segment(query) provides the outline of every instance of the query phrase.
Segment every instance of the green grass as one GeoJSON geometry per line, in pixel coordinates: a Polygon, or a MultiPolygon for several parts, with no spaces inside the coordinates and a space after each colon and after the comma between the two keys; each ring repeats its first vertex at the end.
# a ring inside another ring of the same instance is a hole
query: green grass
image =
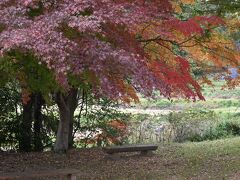
{"type": "Polygon", "coordinates": [[[204,86],[202,90],[204,96],[208,97],[209,98],[239,98],[240,96],[240,87],[236,87],[235,89],[225,89],[227,88],[222,89],[222,88],[225,84],[225,82],[223,81],[215,81],[213,82],[214,86],[204,86]]]}
{"type": "Polygon", "coordinates": [[[213,141],[208,141],[197,143],[192,143],[172,144],[168,146],[160,148],[158,152],[159,154],[163,154],[170,159],[182,159],[182,167],[177,167],[176,172],[183,178],[190,178],[194,177],[202,179],[216,179],[221,178],[228,177],[235,173],[235,172],[240,171],[240,138],[239,137],[235,138],[232,138],[213,141]]]}
{"type": "Polygon", "coordinates": [[[213,179],[217,180],[222,179],[230,179],[230,177],[236,176],[236,173],[240,173],[240,138],[231,138],[223,140],[208,141],[197,143],[180,143],[182,144],[175,143],[162,146],[160,144],[156,153],[152,156],[141,157],[136,155],[132,156],[131,153],[123,154],[119,160],[113,161],[112,160],[99,162],[92,164],[87,163],[84,167],[88,169],[92,167],[95,167],[94,171],[98,174],[98,179],[154,179],[158,180],[175,179],[179,180],[190,179],[213,179]]]}
{"type": "Polygon", "coordinates": [[[234,138],[230,138],[212,141],[197,142],[193,143],[194,142],[189,142],[181,144],[179,144],[180,150],[176,153],[181,153],[182,156],[183,154],[185,158],[190,159],[195,159],[199,157],[199,156],[205,159],[206,159],[219,156],[230,155],[240,155],[240,137],[236,137],[234,138]]]}
{"type": "Polygon", "coordinates": [[[214,87],[210,86],[205,86],[202,91],[206,101],[201,101],[193,102],[182,99],[173,99],[172,101],[166,100],[168,99],[161,98],[153,100],[150,100],[142,97],[140,98],[141,104],[137,105],[138,107],[143,108],[165,109],[180,109],[178,110],[193,108],[199,108],[197,109],[204,108],[213,110],[217,112],[227,112],[236,113],[240,111],[240,87],[238,87],[234,89],[226,89],[222,90],[222,86],[224,85],[224,81],[214,81],[214,87]]]}
{"type": "Polygon", "coordinates": [[[240,99],[236,99],[230,98],[226,99],[218,98],[210,98],[206,97],[206,101],[202,101],[192,102],[184,100],[173,100],[173,102],[163,99],[159,100],[151,100],[147,101],[144,99],[141,100],[140,108],[141,107],[146,108],[169,109],[184,108],[184,109],[193,107],[204,108],[204,107],[207,108],[215,109],[220,108],[239,108],[240,110],[240,99]]]}

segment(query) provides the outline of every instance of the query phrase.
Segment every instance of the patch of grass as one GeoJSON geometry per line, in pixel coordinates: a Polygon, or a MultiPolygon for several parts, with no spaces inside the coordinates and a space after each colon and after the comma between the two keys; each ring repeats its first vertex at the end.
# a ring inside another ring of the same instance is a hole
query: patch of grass
{"type": "Polygon", "coordinates": [[[217,81],[213,82],[214,86],[204,86],[202,91],[204,96],[208,97],[208,98],[212,97],[210,98],[225,98],[223,99],[231,98],[235,98],[233,97],[239,98],[240,96],[240,87],[236,87],[235,89],[222,89],[223,85],[224,85],[224,81],[217,81]]]}
{"type": "Polygon", "coordinates": [[[144,99],[141,101],[143,101],[140,105],[140,107],[145,108],[165,109],[188,109],[193,107],[198,108],[206,108],[213,109],[226,108],[227,111],[230,108],[234,110],[235,109],[240,109],[240,99],[235,99],[231,98],[227,99],[217,98],[212,98],[206,97],[206,101],[200,101],[194,102],[183,100],[173,100],[172,102],[164,99],[156,100],[150,100],[148,101],[144,99]]]}
{"type": "Polygon", "coordinates": [[[196,143],[189,143],[173,144],[166,147],[160,148],[158,154],[165,154],[170,159],[175,159],[181,157],[183,162],[182,163],[182,167],[178,167],[177,172],[179,174],[183,177],[188,178],[206,179],[207,178],[215,179],[227,177],[231,176],[235,172],[240,170],[240,137],[231,138],[213,141],[207,141],[196,143]]]}
{"type": "Polygon", "coordinates": [[[206,100],[207,101],[201,101],[193,102],[181,99],[174,99],[171,101],[168,100],[163,98],[158,98],[154,100],[150,100],[143,97],[140,98],[141,104],[137,106],[139,106],[142,108],[154,108],[165,109],[163,108],[169,109],[184,108],[184,109],[192,107],[205,108],[217,109],[218,108],[229,108],[227,107],[233,108],[235,107],[240,109],[240,87],[236,87],[235,89],[222,89],[223,86],[225,82],[223,81],[215,81],[213,82],[214,86],[204,86],[202,89],[203,94],[206,100]]]}
{"type": "Polygon", "coordinates": [[[236,138],[232,138],[217,140],[213,141],[195,142],[196,143],[191,142],[187,142],[182,144],[178,144],[179,147],[181,147],[177,153],[181,153],[182,156],[183,154],[185,158],[189,159],[194,159],[199,156],[200,156],[207,159],[207,158],[211,158],[216,156],[227,155],[231,155],[235,156],[236,155],[240,155],[240,137],[234,137],[236,138]]]}

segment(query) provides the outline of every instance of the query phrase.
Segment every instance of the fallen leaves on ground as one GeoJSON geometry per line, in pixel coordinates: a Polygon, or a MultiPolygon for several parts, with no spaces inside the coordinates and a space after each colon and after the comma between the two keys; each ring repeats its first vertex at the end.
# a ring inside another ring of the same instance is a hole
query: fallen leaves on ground
{"type": "MultiPolygon", "coordinates": [[[[240,152],[237,154],[220,153],[210,154],[211,156],[202,155],[196,156],[193,154],[199,151],[205,151],[205,149],[199,149],[195,148],[197,151],[192,153],[191,157],[185,150],[183,151],[185,145],[168,145],[166,146],[160,145],[158,151],[152,155],[142,156],[137,153],[122,153],[118,155],[121,157],[116,160],[109,159],[100,148],[84,149],[72,149],[66,154],[56,154],[52,152],[44,152],[40,153],[36,152],[26,153],[18,153],[0,152],[0,174],[15,172],[21,172],[50,170],[67,168],[74,169],[78,169],[81,175],[80,179],[200,179],[206,179],[210,178],[212,179],[227,178],[234,178],[238,177],[240,170],[240,160],[239,156],[240,152]]],[[[208,150],[209,153],[212,150],[208,150]]]]}

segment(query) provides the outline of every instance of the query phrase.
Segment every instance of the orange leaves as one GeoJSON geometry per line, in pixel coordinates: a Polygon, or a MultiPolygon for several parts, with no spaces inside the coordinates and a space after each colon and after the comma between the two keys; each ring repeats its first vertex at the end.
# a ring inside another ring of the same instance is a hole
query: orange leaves
{"type": "Polygon", "coordinates": [[[175,61],[175,57],[174,53],[170,52],[172,51],[172,44],[168,42],[164,42],[164,41],[159,40],[156,42],[152,42],[148,43],[145,47],[145,51],[151,58],[152,59],[162,59],[166,63],[170,65],[174,65],[175,61]]]}
{"type": "Polygon", "coordinates": [[[240,77],[239,77],[235,79],[229,79],[227,82],[226,86],[224,86],[230,89],[234,88],[238,86],[240,86],[240,77]]]}
{"type": "Polygon", "coordinates": [[[126,123],[121,120],[117,119],[113,119],[106,123],[106,125],[107,129],[101,129],[101,132],[93,137],[85,140],[85,143],[88,144],[96,144],[100,142],[104,142],[108,144],[119,144],[121,143],[123,139],[128,133],[127,129],[128,127],[126,123]],[[112,129],[117,132],[115,133],[117,134],[112,134],[107,130],[108,128],[112,129]]]}
{"type": "Polygon", "coordinates": [[[216,31],[213,31],[210,37],[206,39],[198,40],[199,39],[194,39],[184,44],[183,49],[188,52],[188,56],[196,61],[200,62],[198,63],[203,63],[218,67],[233,66],[238,66],[240,61],[238,57],[239,57],[239,52],[236,48],[234,43],[229,39],[228,39],[216,31]]]}
{"type": "Polygon", "coordinates": [[[214,86],[211,80],[204,76],[204,77],[201,78],[199,83],[202,84],[206,84],[210,86],[214,86]]]}
{"type": "Polygon", "coordinates": [[[116,129],[121,130],[126,130],[127,126],[126,123],[121,120],[115,119],[116,120],[112,120],[107,123],[107,125],[108,125],[116,129]]]}
{"type": "Polygon", "coordinates": [[[134,88],[129,84],[125,83],[123,79],[117,78],[113,79],[115,82],[116,84],[117,82],[118,90],[122,93],[121,97],[121,100],[126,103],[130,103],[132,100],[136,103],[140,102],[139,101],[139,99],[134,88]]]}
{"type": "Polygon", "coordinates": [[[182,12],[182,8],[181,8],[179,3],[174,1],[172,1],[172,5],[174,12],[179,13],[181,13],[182,12]]]}
{"type": "MultiPolygon", "coordinates": [[[[188,61],[194,61],[199,67],[206,68],[202,70],[205,72],[209,69],[209,74],[214,68],[221,69],[228,66],[238,66],[240,62],[239,52],[230,38],[226,28],[222,27],[227,25],[224,20],[216,16],[196,16],[184,21],[173,17],[166,20],[152,21],[141,26],[140,25],[138,31],[141,35],[140,41],[149,57],[148,62],[157,78],[161,79],[170,89],[171,96],[173,96],[173,91],[178,92],[176,94],[183,94],[187,97],[192,97],[196,95],[201,99],[204,99],[200,92],[200,87],[196,81],[191,76],[188,61]]],[[[194,1],[189,1],[173,1],[173,4],[178,5],[181,3],[194,3],[194,1]]],[[[206,79],[202,79],[206,83],[211,83],[206,79]]]]}
{"type": "Polygon", "coordinates": [[[122,139],[128,134],[127,131],[127,124],[121,120],[115,119],[112,120],[107,123],[107,124],[109,127],[115,129],[117,131],[117,135],[116,136],[110,135],[105,132],[105,137],[107,140],[109,144],[117,144],[121,143],[122,139]]]}
{"type": "Polygon", "coordinates": [[[20,99],[22,99],[22,103],[26,105],[30,100],[31,99],[30,95],[31,97],[31,92],[27,89],[23,88],[21,94],[22,94],[22,98],[20,99]]]}

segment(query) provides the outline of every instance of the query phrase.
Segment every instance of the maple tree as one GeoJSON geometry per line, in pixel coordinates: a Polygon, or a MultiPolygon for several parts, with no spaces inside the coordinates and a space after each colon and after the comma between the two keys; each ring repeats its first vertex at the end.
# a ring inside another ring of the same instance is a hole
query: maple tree
{"type": "Polygon", "coordinates": [[[215,31],[211,31],[211,36],[209,35],[203,39],[202,37],[200,42],[199,40],[194,42],[196,45],[189,48],[190,43],[188,44],[187,51],[190,51],[194,58],[197,58],[202,61],[195,61],[197,69],[201,69],[201,75],[202,77],[201,82],[206,83],[213,85],[206,75],[214,71],[218,78],[226,77],[227,83],[228,84],[224,87],[231,88],[240,84],[240,80],[239,76],[234,79],[230,78],[230,76],[226,76],[226,74],[229,74],[228,69],[234,67],[239,73],[239,59],[240,55],[238,45],[240,34],[239,30],[240,26],[239,15],[239,2],[234,0],[228,1],[219,0],[217,1],[213,0],[197,1],[193,4],[191,6],[187,5],[182,5],[180,10],[181,12],[180,17],[184,19],[196,16],[202,15],[206,15],[210,14],[220,16],[224,21],[224,27],[220,27],[215,29],[215,31]],[[209,63],[212,59],[213,63],[209,63]],[[211,51],[211,53],[207,52],[211,51]]]}
{"type": "MultiPolygon", "coordinates": [[[[43,64],[54,73],[55,79],[62,90],[57,93],[56,99],[60,112],[60,121],[55,148],[56,151],[64,151],[68,149],[69,136],[72,132],[71,120],[77,105],[77,94],[79,86],[88,86],[96,97],[107,97],[113,100],[120,100],[124,102],[139,101],[136,92],[152,97],[154,91],[158,91],[164,96],[169,99],[176,96],[195,100],[204,98],[201,93],[201,88],[191,75],[190,59],[199,62],[204,61],[215,66],[223,67],[229,64],[234,66],[238,63],[232,43],[221,41],[221,45],[216,39],[220,39],[221,31],[216,27],[225,25],[223,20],[215,16],[197,16],[183,20],[174,15],[174,7],[178,1],[162,0],[121,0],[117,1],[111,0],[84,0],[80,1],[56,0],[1,0],[0,5],[0,40],[1,56],[7,56],[10,51],[16,49],[24,53],[32,53],[37,57],[39,64],[43,64]],[[224,54],[219,56],[219,51],[224,54]]],[[[185,0],[180,3],[193,3],[185,0]]]]}

